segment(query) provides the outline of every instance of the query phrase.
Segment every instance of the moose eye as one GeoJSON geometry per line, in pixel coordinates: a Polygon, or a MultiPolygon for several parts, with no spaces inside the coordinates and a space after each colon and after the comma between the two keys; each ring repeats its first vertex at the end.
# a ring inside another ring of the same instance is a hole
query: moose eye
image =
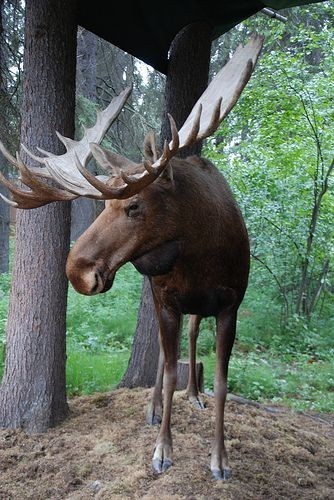
{"type": "Polygon", "coordinates": [[[135,203],[131,203],[126,209],[126,212],[128,217],[137,217],[135,216],[139,215],[139,206],[138,202],[133,202],[135,203]]]}

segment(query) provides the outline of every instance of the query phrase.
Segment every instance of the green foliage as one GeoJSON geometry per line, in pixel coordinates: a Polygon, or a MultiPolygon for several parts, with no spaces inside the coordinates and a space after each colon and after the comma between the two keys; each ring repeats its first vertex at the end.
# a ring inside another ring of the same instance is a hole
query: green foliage
{"type": "Polygon", "coordinates": [[[269,301],[278,300],[281,306],[281,325],[287,329],[294,315],[303,316],[310,322],[314,316],[328,315],[333,307],[333,279],[334,231],[332,223],[334,212],[333,183],[334,135],[333,128],[334,110],[333,97],[334,93],[333,72],[334,37],[330,21],[334,14],[333,6],[327,4],[301,10],[298,17],[289,11],[289,24],[272,24],[259,17],[248,21],[239,29],[239,41],[255,29],[267,35],[263,54],[260,59],[257,70],[246,88],[240,101],[208,145],[205,153],[222,169],[233,188],[246,219],[252,244],[254,286],[267,288],[269,301]]]}
{"type": "Polygon", "coordinates": [[[3,370],[4,357],[5,353],[5,332],[7,319],[7,315],[9,300],[10,279],[10,275],[4,273],[0,275],[0,378],[1,378],[3,370]]]}
{"type": "Polygon", "coordinates": [[[95,353],[128,350],[132,344],[132,338],[135,327],[136,316],[139,300],[141,277],[131,264],[127,264],[118,271],[112,289],[106,294],[89,297],[79,295],[70,287],[68,301],[67,331],[69,341],[72,348],[76,346],[81,349],[85,349],[90,352],[95,353]]]}
{"type": "MultiPolygon", "coordinates": [[[[201,356],[209,354],[215,349],[215,342],[216,338],[215,333],[215,320],[212,318],[206,318],[201,321],[200,334],[197,341],[197,354],[201,356]]],[[[180,348],[182,357],[187,357],[188,353],[188,322],[184,321],[180,348]]]]}
{"type": "MultiPolygon", "coordinates": [[[[298,361],[291,362],[285,362],[268,352],[260,352],[256,351],[241,355],[239,351],[235,349],[230,362],[229,377],[228,381],[229,391],[253,400],[264,402],[272,402],[288,406],[297,410],[312,410],[322,412],[333,412],[334,404],[334,386],[333,367],[331,361],[316,361],[309,357],[299,357],[298,361]]],[[[203,358],[205,377],[205,385],[208,389],[213,390],[213,383],[215,359],[212,354],[203,358]]]]}

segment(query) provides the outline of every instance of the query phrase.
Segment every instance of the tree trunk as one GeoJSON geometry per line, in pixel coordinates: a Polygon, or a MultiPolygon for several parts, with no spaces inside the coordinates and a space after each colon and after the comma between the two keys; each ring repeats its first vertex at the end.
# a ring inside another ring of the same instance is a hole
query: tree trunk
{"type": "Polygon", "coordinates": [[[153,299],[149,280],[145,279],[143,283],[142,296],[140,306],[141,313],[138,317],[131,357],[127,370],[119,386],[132,388],[135,387],[150,387],[154,385],[157,371],[159,351],[158,324],[154,308],[153,299]]]}
{"type": "MultiPolygon", "coordinates": [[[[4,38],[3,19],[3,9],[4,1],[0,0],[0,129],[1,137],[4,138],[7,134],[8,123],[6,110],[8,105],[8,97],[5,82],[5,64],[6,64],[3,47],[5,42],[4,38]]],[[[0,200],[0,273],[8,272],[9,262],[9,234],[10,224],[9,226],[10,213],[9,206],[0,200]]],[[[7,163],[1,154],[2,172],[6,177],[8,173],[7,163]]],[[[0,185],[0,193],[8,197],[7,189],[4,186],[0,185]]]]}
{"type": "MultiPolygon", "coordinates": [[[[177,364],[177,381],[176,390],[179,391],[187,389],[189,374],[189,360],[179,360],[177,364]]],[[[204,367],[202,362],[196,362],[196,378],[197,386],[200,392],[204,392],[204,367]]]]}
{"type": "MultiPolygon", "coordinates": [[[[162,127],[162,138],[170,139],[170,131],[167,113],[172,114],[179,129],[190,113],[193,106],[207,86],[209,69],[212,27],[205,23],[195,23],[184,28],[175,38],[171,46],[165,93],[165,110],[162,127]]],[[[140,305],[132,352],[127,370],[121,382],[121,386],[131,387],[140,386],[150,386],[154,384],[155,379],[152,375],[152,370],[156,371],[159,353],[158,332],[158,325],[148,278],[144,278],[141,303],[140,305]]],[[[192,154],[200,154],[202,145],[198,144],[184,151],[181,156],[188,156],[192,154]]]]}
{"type": "MultiPolygon", "coordinates": [[[[76,87],[77,93],[92,101],[96,101],[96,72],[97,36],[85,29],[79,27],[77,39],[77,58],[76,87]]],[[[94,200],[82,197],[72,201],[71,218],[71,241],[77,240],[95,220],[96,213],[94,200]]],[[[77,133],[81,134],[80,129],[77,133]]]]}
{"type": "MultiPolygon", "coordinates": [[[[69,245],[70,203],[55,203],[32,211],[18,210],[16,228],[15,259],[7,331],[6,366],[0,393],[0,425],[7,427],[21,427],[30,432],[41,432],[63,420],[68,413],[65,378],[65,347],[67,282],[64,269],[69,245]]],[[[25,54],[24,58],[25,74],[21,135],[21,140],[33,151],[37,145],[59,154],[64,151],[55,136],[55,130],[71,138],[74,133],[76,37],[76,2],[61,0],[26,0],[25,54]]],[[[31,161],[24,157],[27,163],[31,161]]]]}
{"type": "MultiPolygon", "coordinates": [[[[179,130],[190,113],[194,105],[206,88],[208,83],[210,60],[212,29],[213,27],[206,23],[202,22],[198,22],[184,28],[175,38],[171,46],[165,92],[165,110],[162,123],[161,135],[162,141],[167,138],[169,141],[171,137],[170,127],[167,113],[172,115],[179,130]]],[[[180,156],[185,157],[192,155],[200,155],[202,145],[200,142],[189,148],[185,148],[181,152],[180,156]]]]}
{"type": "MultiPolygon", "coordinates": [[[[0,201],[0,273],[7,273],[9,269],[9,246],[10,224],[10,212],[9,205],[1,200],[0,201]]],[[[8,194],[7,190],[4,186],[0,185],[0,193],[8,197],[8,194]]],[[[5,177],[7,177],[7,168],[3,168],[2,172],[5,177]]],[[[7,167],[5,160],[3,166],[7,167]]]]}

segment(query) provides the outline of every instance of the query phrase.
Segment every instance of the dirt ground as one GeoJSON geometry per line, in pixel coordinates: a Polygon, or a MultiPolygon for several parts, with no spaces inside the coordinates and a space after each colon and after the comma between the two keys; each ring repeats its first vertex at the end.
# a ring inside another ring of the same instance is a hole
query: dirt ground
{"type": "Polygon", "coordinates": [[[144,423],[146,402],[149,396],[149,390],[121,390],[106,394],[76,398],[70,401],[71,415],[62,425],[42,435],[28,436],[20,430],[0,430],[0,499],[29,499],[127,499],[241,499],[334,499],[334,439],[333,416],[320,416],[297,414],[285,409],[271,411],[232,400],[227,403],[226,427],[227,443],[233,474],[228,482],[215,482],[211,477],[208,465],[213,423],[214,401],[209,395],[205,397],[206,409],[201,411],[191,407],[183,393],[176,393],[173,414],[174,464],[165,475],[154,475],[149,467],[157,429],[144,423]]]}

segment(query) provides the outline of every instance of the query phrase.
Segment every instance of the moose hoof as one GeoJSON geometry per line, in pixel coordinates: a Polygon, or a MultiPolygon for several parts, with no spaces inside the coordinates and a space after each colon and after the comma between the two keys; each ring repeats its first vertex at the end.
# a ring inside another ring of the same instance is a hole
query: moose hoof
{"type": "Polygon", "coordinates": [[[201,398],[198,396],[190,396],[189,399],[190,402],[195,409],[201,410],[205,409],[205,405],[201,398]]]}
{"type": "Polygon", "coordinates": [[[221,481],[221,480],[225,481],[230,479],[232,475],[232,472],[230,468],[225,468],[223,469],[211,469],[212,474],[214,479],[221,481]]]}
{"type": "Polygon", "coordinates": [[[172,443],[168,440],[166,441],[162,441],[156,445],[153,456],[152,461],[152,468],[154,472],[160,474],[164,472],[171,467],[173,463],[172,458],[172,443]]]}
{"type": "Polygon", "coordinates": [[[160,474],[166,471],[173,463],[173,462],[170,458],[162,459],[158,458],[154,458],[152,461],[152,466],[153,472],[160,474]]]}
{"type": "Polygon", "coordinates": [[[159,413],[159,411],[152,408],[149,408],[147,412],[146,419],[146,423],[149,425],[158,425],[161,423],[162,419],[162,413],[161,409],[159,413]]]}

